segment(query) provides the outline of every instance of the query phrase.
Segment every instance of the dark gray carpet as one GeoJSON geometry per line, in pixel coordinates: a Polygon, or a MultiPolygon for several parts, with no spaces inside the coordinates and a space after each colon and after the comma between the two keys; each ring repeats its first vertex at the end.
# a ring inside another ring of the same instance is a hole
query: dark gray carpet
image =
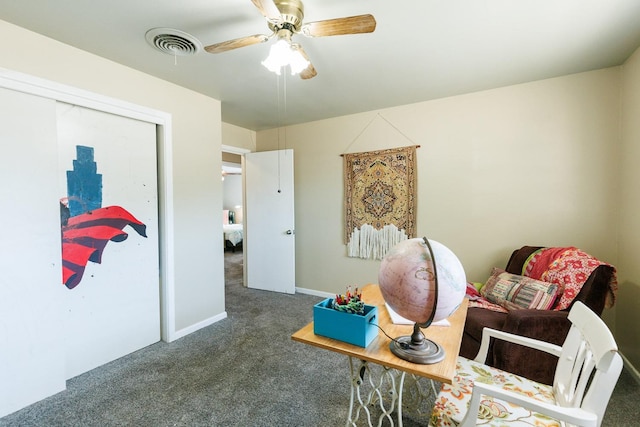
{"type": "MultiPolygon", "coordinates": [[[[339,426],[345,425],[349,401],[348,361],[346,357],[291,341],[291,334],[312,320],[312,306],[322,298],[299,294],[285,295],[242,288],[242,253],[225,253],[227,283],[226,300],[228,318],[172,343],[158,343],[68,381],[67,390],[1,419],[0,426],[339,426]]],[[[640,387],[628,373],[624,372],[615,391],[603,424],[607,426],[637,426],[640,387]]],[[[423,425],[425,421],[406,414],[403,420],[405,427],[423,425]]]]}

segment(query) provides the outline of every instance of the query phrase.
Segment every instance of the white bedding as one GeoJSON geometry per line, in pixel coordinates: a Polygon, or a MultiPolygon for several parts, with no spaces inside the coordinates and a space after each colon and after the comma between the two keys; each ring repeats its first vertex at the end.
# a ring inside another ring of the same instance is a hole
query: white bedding
{"type": "Polygon", "coordinates": [[[225,241],[229,241],[234,246],[243,241],[243,224],[223,224],[223,228],[224,236],[225,241]]]}

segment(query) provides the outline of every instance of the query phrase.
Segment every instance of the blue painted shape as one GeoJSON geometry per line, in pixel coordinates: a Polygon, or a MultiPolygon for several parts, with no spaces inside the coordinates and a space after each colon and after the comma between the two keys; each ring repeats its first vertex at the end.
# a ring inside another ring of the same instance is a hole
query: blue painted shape
{"type": "Polygon", "coordinates": [[[67,192],[69,203],[70,216],[75,216],[102,207],[102,175],[97,173],[97,165],[94,159],[94,151],[93,147],[81,146],[76,146],[76,155],[77,159],[73,161],[73,171],[67,171],[67,192]]]}

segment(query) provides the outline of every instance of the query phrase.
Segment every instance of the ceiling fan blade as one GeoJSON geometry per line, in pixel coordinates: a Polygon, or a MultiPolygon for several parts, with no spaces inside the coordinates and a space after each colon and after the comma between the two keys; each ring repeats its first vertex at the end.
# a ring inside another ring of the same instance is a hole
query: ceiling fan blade
{"type": "Polygon", "coordinates": [[[376,22],[374,17],[369,14],[332,19],[307,23],[302,26],[301,33],[307,36],[314,37],[318,37],[353,34],[370,33],[374,31],[376,27],[376,22]]]}
{"type": "Polygon", "coordinates": [[[273,0],[252,0],[253,4],[259,9],[263,16],[264,16],[268,19],[273,22],[282,22],[282,17],[280,12],[273,0]]]}
{"type": "Polygon", "coordinates": [[[297,44],[296,43],[295,48],[299,50],[303,57],[308,61],[309,61],[309,65],[304,70],[300,72],[300,77],[305,80],[308,79],[315,77],[317,74],[317,72],[310,60],[306,52],[302,47],[301,45],[297,44]]]}
{"type": "Polygon", "coordinates": [[[264,35],[260,34],[249,36],[235,39],[207,46],[204,48],[207,52],[215,54],[243,47],[265,42],[269,40],[269,36],[264,35]]]}
{"type": "Polygon", "coordinates": [[[314,78],[317,74],[317,72],[314,67],[313,64],[310,63],[308,67],[300,73],[300,77],[304,80],[314,78]]]}

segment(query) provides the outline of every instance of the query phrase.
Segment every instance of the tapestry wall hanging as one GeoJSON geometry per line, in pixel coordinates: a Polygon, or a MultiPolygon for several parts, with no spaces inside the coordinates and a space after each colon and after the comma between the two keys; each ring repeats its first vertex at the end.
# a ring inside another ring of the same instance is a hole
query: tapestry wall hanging
{"type": "Polygon", "coordinates": [[[345,204],[345,243],[347,247],[348,256],[369,259],[382,259],[388,250],[401,241],[415,237],[417,199],[416,194],[416,146],[359,153],[344,154],[345,204]]]}

